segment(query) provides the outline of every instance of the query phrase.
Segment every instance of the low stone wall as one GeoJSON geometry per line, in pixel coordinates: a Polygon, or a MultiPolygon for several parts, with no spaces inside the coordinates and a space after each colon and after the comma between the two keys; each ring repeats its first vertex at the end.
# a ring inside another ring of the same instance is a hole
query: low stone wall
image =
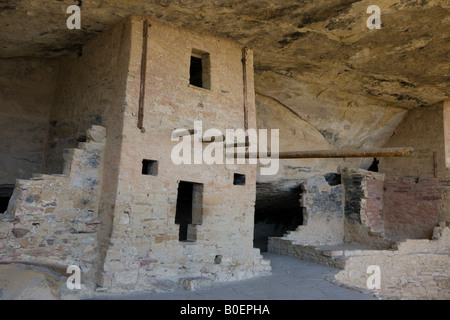
{"type": "Polygon", "coordinates": [[[434,229],[433,240],[420,240],[410,239],[399,242],[389,250],[374,250],[364,246],[347,244],[330,246],[312,246],[296,244],[292,241],[279,238],[272,238],[269,244],[270,252],[290,256],[341,269],[334,277],[330,275],[329,280],[340,285],[349,287],[387,299],[450,299],[450,228],[444,222],[434,229]],[[380,273],[380,289],[374,289],[368,288],[367,283],[370,277],[374,274],[372,270],[368,270],[369,266],[378,266],[380,273]]]}
{"type": "Polygon", "coordinates": [[[433,240],[415,240],[409,239],[398,244],[397,250],[365,250],[344,252],[348,257],[345,264],[345,268],[335,276],[336,280],[346,285],[368,291],[367,282],[372,272],[367,273],[367,268],[372,265],[379,266],[380,270],[380,289],[370,290],[389,299],[450,299],[450,228],[444,223],[435,229],[433,240]]]}
{"type": "Polygon", "coordinates": [[[295,244],[294,241],[280,238],[274,238],[270,238],[269,247],[269,252],[270,252],[282,255],[287,255],[293,257],[298,258],[333,267],[343,269],[345,265],[345,259],[342,257],[334,257],[335,251],[331,250],[323,250],[319,247],[307,245],[303,245],[295,244]]]}

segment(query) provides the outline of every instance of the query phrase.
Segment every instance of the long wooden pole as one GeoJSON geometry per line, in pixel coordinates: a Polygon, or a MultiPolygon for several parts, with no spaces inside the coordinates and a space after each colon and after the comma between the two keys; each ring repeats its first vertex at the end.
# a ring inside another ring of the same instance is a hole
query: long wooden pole
{"type": "Polygon", "coordinates": [[[261,156],[256,153],[235,153],[234,158],[264,158],[293,159],[323,158],[373,158],[396,157],[407,157],[414,154],[414,149],[410,147],[402,147],[400,148],[389,148],[367,149],[356,150],[352,149],[342,150],[325,150],[303,151],[284,152],[274,153],[268,152],[267,156],[261,156]]]}
{"type": "Polygon", "coordinates": [[[144,20],[143,27],[143,37],[142,48],[141,63],[140,86],[139,98],[138,121],[137,126],[142,132],[146,132],[143,125],[144,114],[145,92],[146,83],[147,61],[147,57],[148,35],[148,30],[150,25],[148,20],[144,20]]]}

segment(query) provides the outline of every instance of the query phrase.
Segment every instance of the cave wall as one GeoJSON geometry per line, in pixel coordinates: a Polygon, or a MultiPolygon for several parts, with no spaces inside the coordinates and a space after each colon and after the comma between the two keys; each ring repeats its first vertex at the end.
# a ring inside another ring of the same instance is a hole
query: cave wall
{"type": "MultiPolygon", "coordinates": [[[[328,144],[337,148],[366,148],[381,147],[389,138],[395,128],[405,115],[407,111],[399,108],[394,104],[368,97],[341,91],[333,87],[321,85],[312,79],[298,79],[270,71],[258,71],[255,78],[255,86],[256,92],[274,100],[289,110],[299,118],[316,129],[328,144]]],[[[294,147],[301,148],[302,144],[294,147]]]]}
{"type": "MultiPolygon", "coordinates": [[[[287,107],[276,100],[257,91],[256,94],[256,105],[257,125],[258,129],[279,129],[279,152],[288,151],[317,150],[332,150],[337,148],[327,140],[317,127],[304,119],[287,107]]],[[[276,175],[260,175],[258,171],[257,181],[261,183],[268,183],[274,181],[284,181],[304,179],[321,173],[336,172],[339,166],[346,166],[353,167],[359,165],[359,159],[282,159],[279,164],[279,169],[276,175]]]]}
{"type": "Polygon", "coordinates": [[[32,174],[41,172],[45,160],[44,151],[47,141],[49,125],[49,120],[56,82],[55,78],[58,68],[58,59],[20,58],[11,58],[9,59],[0,59],[0,134],[1,138],[0,143],[0,185],[13,185],[16,179],[23,179],[30,178],[32,174]]]}

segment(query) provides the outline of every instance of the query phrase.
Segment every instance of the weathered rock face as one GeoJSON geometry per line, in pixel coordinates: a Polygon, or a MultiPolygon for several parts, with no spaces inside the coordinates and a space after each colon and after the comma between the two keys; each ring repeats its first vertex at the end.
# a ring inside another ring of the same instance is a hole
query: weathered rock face
{"type": "Polygon", "coordinates": [[[367,8],[375,3],[368,0],[329,0],[307,1],[288,0],[250,1],[234,1],[218,0],[212,1],[126,0],[122,1],[102,0],[86,1],[82,3],[82,30],[67,30],[65,22],[68,17],[66,10],[74,1],[54,1],[36,0],[30,1],[8,0],[0,4],[1,19],[0,26],[0,57],[31,56],[59,56],[71,51],[76,51],[91,38],[129,14],[144,14],[170,24],[230,38],[254,49],[256,70],[269,70],[304,82],[321,84],[327,87],[368,96],[406,108],[412,108],[437,102],[450,96],[448,81],[450,67],[448,63],[449,35],[445,32],[450,24],[448,0],[420,0],[412,1],[384,0],[376,2],[381,10],[382,30],[368,30],[365,23],[370,15],[366,13],[367,8]]]}
{"type": "MultiPolygon", "coordinates": [[[[291,145],[289,151],[310,149],[314,150],[315,142],[319,140],[327,142],[329,146],[322,145],[322,149],[361,148],[381,147],[386,140],[391,136],[393,131],[406,112],[404,109],[395,108],[384,102],[356,94],[351,94],[338,90],[337,86],[328,87],[321,84],[302,82],[292,78],[280,75],[274,72],[267,71],[257,73],[255,87],[258,94],[257,98],[264,95],[274,100],[289,110],[291,116],[297,116],[305,125],[301,126],[292,124],[280,127],[283,131],[291,126],[298,130],[305,130],[304,127],[314,127],[317,134],[313,134],[314,138],[305,136],[304,140],[310,141],[307,146],[304,142],[291,145]]],[[[276,109],[272,107],[272,117],[278,118],[276,109]]]]}
{"type": "Polygon", "coordinates": [[[15,59],[0,59],[0,108],[1,112],[0,123],[0,184],[14,184],[15,179],[31,178],[32,173],[41,172],[44,156],[44,149],[47,144],[48,128],[48,122],[56,83],[54,76],[58,66],[56,60],[44,59],[17,58],[15,59]]]}
{"type": "Polygon", "coordinates": [[[66,284],[66,277],[45,268],[20,264],[2,264],[0,267],[0,300],[56,300],[61,298],[60,292],[60,288],[66,284]]]}

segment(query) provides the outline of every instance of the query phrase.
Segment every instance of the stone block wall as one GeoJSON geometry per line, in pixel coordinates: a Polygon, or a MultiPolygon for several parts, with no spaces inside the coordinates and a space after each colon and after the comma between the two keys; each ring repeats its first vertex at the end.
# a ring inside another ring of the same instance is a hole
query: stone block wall
{"type": "Polygon", "coordinates": [[[108,159],[112,159],[115,150],[120,150],[120,135],[122,123],[121,117],[124,108],[126,84],[128,77],[128,71],[130,44],[130,35],[131,23],[129,19],[124,19],[100,34],[89,42],[78,52],[59,59],[59,71],[56,76],[58,88],[54,93],[53,102],[49,119],[48,142],[45,146],[46,160],[45,173],[62,173],[64,160],[62,156],[64,149],[76,147],[86,130],[93,125],[100,125],[106,127],[109,133],[107,146],[108,150],[107,155],[108,159]]]}
{"type": "Polygon", "coordinates": [[[383,212],[384,204],[384,177],[381,177],[381,175],[373,175],[370,179],[366,179],[367,196],[366,201],[365,211],[367,222],[371,232],[376,233],[382,233],[384,230],[384,216],[383,212]]]}
{"type": "Polygon", "coordinates": [[[175,165],[171,158],[172,149],[178,142],[171,141],[172,132],[176,129],[192,129],[196,120],[202,121],[203,131],[213,128],[220,129],[225,135],[225,129],[244,129],[244,86],[247,92],[248,128],[256,128],[255,115],[252,60],[251,52],[246,53],[246,83],[243,76],[243,48],[232,42],[188,31],[168,27],[149,20],[147,51],[146,85],[144,92],[140,90],[145,17],[132,17],[132,27],[131,52],[124,119],[118,180],[118,189],[110,242],[105,259],[102,285],[113,293],[128,290],[165,290],[180,279],[198,277],[221,281],[244,279],[269,272],[271,268],[253,245],[253,236],[256,166],[235,164],[189,164],[175,165]],[[202,184],[202,221],[189,226],[196,229],[196,241],[180,241],[179,236],[180,225],[175,222],[180,181],[202,184]],[[193,51],[210,53],[210,89],[196,87],[189,83],[190,62],[193,51]],[[151,175],[142,174],[143,160],[157,161],[157,174],[151,175]],[[143,118],[143,129],[138,128],[140,96],[144,93],[143,118]],[[245,185],[233,185],[235,173],[245,175],[245,185]]]}
{"type": "MultiPolygon", "coordinates": [[[[412,156],[405,158],[388,158],[380,159],[379,170],[386,174],[386,181],[389,181],[389,189],[398,191],[389,193],[389,202],[401,202],[409,197],[414,202],[416,197],[412,196],[416,189],[418,193],[422,185],[421,180],[426,184],[436,183],[432,189],[425,187],[424,193],[430,193],[428,196],[424,194],[424,209],[421,214],[412,214],[418,218],[417,225],[429,220],[429,217],[438,217],[436,221],[450,221],[450,171],[446,164],[446,152],[449,148],[445,133],[450,125],[448,119],[445,115],[448,110],[449,101],[444,101],[428,107],[409,111],[405,117],[395,130],[394,134],[384,147],[413,147],[416,153],[412,156]],[[439,201],[437,191],[442,195],[439,205],[434,201],[439,201]],[[418,184],[408,182],[410,178],[417,180],[418,184]],[[402,188],[408,192],[398,192],[402,188]],[[432,182],[428,179],[438,179],[432,182]],[[397,181],[398,187],[393,186],[397,181]]],[[[433,226],[427,222],[428,228],[423,234],[431,234],[433,226]]],[[[397,213],[395,209],[385,213],[388,221],[398,219],[389,217],[389,212],[397,213]]],[[[409,206],[407,201],[401,205],[409,206]]],[[[407,215],[405,219],[411,219],[407,215]]],[[[412,222],[407,220],[408,225],[412,222]]]]}
{"type": "Polygon", "coordinates": [[[80,143],[79,148],[65,150],[65,167],[63,175],[38,175],[30,180],[17,180],[15,189],[7,212],[0,220],[0,263],[26,263],[54,268],[65,271],[69,265],[76,265],[81,268],[83,276],[82,281],[92,287],[95,274],[98,255],[97,228],[100,222],[98,215],[98,208],[102,183],[103,163],[105,140],[105,127],[94,126],[87,132],[88,142],[80,143]]]}
{"type": "Polygon", "coordinates": [[[359,288],[365,291],[374,293],[390,299],[450,299],[450,229],[445,223],[441,223],[434,231],[433,240],[419,240],[409,239],[398,244],[396,250],[374,250],[344,251],[348,258],[345,263],[345,268],[335,276],[338,281],[347,285],[359,288]],[[367,273],[367,268],[372,265],[380,266],[380,289],[369,289],[366,284],[371,272],[367,273]]]}
{"type": "MultiPolygon", "coordinates": [[[[282,239],[294,241],[293,243],[305,245],[328,245],[339,244],[343,242],[344,233],[343,216],[343,190],[341,185],[330,185],[326,180],[324,176],[316,176],[307,179],[304,185],[302,185],[303,192],[302,193],[301,204],[303,208],[303,217],[304,215],[303,225],[299,226],[295,231],[289,231],[282,239]]],[[[274,252],[278,252],[276,247],[279,243],[276,238],[269,238],[269,251],[274,252]]]]}
{"type": "Polygon", "coordinates": [[[44,174],[29,181],[19,180],[8,214],[0,225],[4,261],[23,261],[35,264],[63,266],[70,263],[80,265],[91,290],[97,284],[116,292],[127,290],[168,290],[178,281],[189,278],[205,278],[218,281],[238,280],[269,273],[270,265],[253,246],[253,236],[256,166],[247,164],[175,165],[170,156],[175,144],[170,138],[174,129],[190,129],[196,120],[203,122],[203,131],[212,128],[222,130],[256,128],[256,124],[252,53],[232,42],[165,26],[151,21],[147,46],[147,68],[142,73],[144,17],[132,15],[84,46],[80,54],[60,59],[59,85],[50,115],[50,127],[46,172],[63,172],[61,176],[44,174]],[[175,221],[180,181],[197,184],[202,191],[199,200],[202,215],[188,227],[188,233],[195,241],[179,241],[180,224],[175,221]],[[191,54],[207,51],[210,59],[210,87],[201,89],[189,83],[191,54]],[[98,122],[107,128],[108,134],[102,141],[101,155],[92,142],[80,144],[80,149],[66,149],[85,139],[83,130],[98,122]],[[143,160],[157,161],[157,174],[144,174],[143,160]],[[139,104],[144,101],[143,128],[138,128],[139,104]],[[244,185],[235,183],[235,174],[245,175],[244,185]],[[147,80],[145,88],[141,90],[143,75],[147,80]]]}
{"type": "MultiPolygon", "coordinates": [[[[334,245],[346,243],[355,243],[377,247],[386,247],[391,243],[386,239],[384,229],[384,174],[372,172],[360,169],[346,169],[339,170],[340,175],[336,174],[340,183],[329,183],[326,179],[329,175],[322,176],[320,175],[307,179],[303,186],[302,201],[304,220],[303,224],[294,231],[290,231],[280,239],[291,240],[293,244],[299,244],[307,246],[313,246],[334,245]]],[[[270,248],[274,250],[279,242],[272,238],[270,248]]]]}
{"type": "Polygon", "coordinates": [[[127,83],[134,74],[129,73],[130,63],[131,39],[132,18],[125,18],[87,43],[80,52],[61,58],[59,62],[59,72],[57,76],[58,88],[55,92],[50,119],[49,143],[46,149],[46,165],[44,173],[61,173],[64,169],[64,149],[74,147],[78,144],[77,138],[93,125],[101,125],[107,129],[102,177],[104,182],[101,188],[101,194],[98,205],[98,216],[100,223],[97,227],[96,241],[99,252],[97,282],[101,284],[101,272],[103,265],[103,260],[108,247],[118,186],[118,174],[122,148],[123,117],[126,107],[126,93],[127,83]]]}
{"type": "Polygon", "coordinates": [[[341,171],[344,190],[345,190],[344,223],[345,234],[344,239],[345,242],[354,242],[372,245],[378,242],[383,242],[384,234],[384,174],[358,169],[345,169],[341,171]]]}
{"type": "Polygon", "coordinates": [[[385,181],[385,196],[384,207],[386,231],[387,236],[391,238],[418,238],[429,239],[432,235],[432,231],[439,221],[439,210],[442,197],[441,192],[438,187],[439,183],[438,179],[432,178],[409,178],[405,177],[401,178],[396,177],[385,181]]]}

